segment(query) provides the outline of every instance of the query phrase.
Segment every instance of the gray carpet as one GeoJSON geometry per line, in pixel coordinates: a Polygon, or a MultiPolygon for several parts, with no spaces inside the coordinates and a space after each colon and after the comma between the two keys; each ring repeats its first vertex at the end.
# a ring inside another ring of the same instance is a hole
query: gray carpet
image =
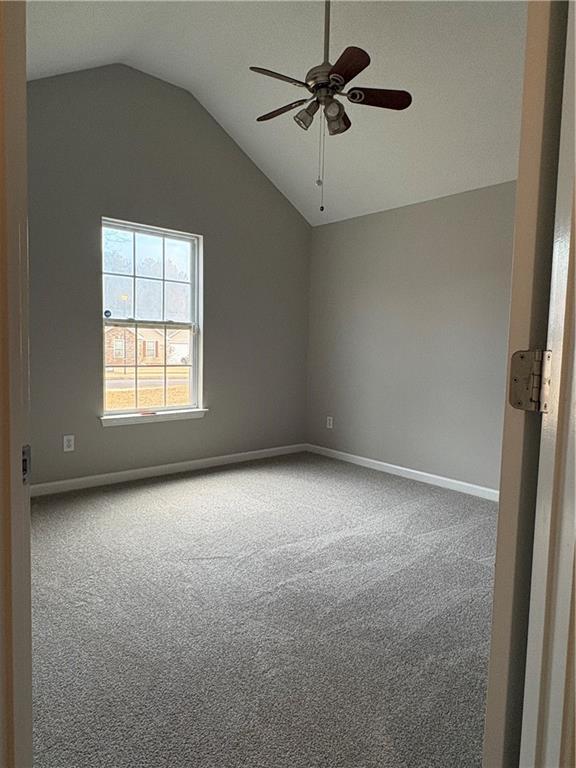
{"type": "Polygon", "coordinates": [[[495,544],[496,504],[328,459],[305,454],[187,475],[37,499],[33,506],[33,579],[35,768],[464,768],[480,766],[495,544]]]}

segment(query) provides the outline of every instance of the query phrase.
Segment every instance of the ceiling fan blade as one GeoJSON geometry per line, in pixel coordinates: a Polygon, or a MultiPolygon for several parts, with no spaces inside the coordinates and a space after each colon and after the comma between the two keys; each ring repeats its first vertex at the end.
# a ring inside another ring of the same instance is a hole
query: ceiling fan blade
{"type": "Polygon", "coordinates": [[[330,79],[337,84],[342,86],[346,84],[354,78],[370,64],[370,57],[367,52],[360,48],[353,46],[346,48],[332,68],[329,74],[330,79]]]}
{"type": "Polygon", "coordinates": [[[308,88],[305,82],[296,79],[289,76],[285,75],[263,68],[251,66],[250,70],[273,78],[281,80],[300,87],[308,88]]]}
{"type": "Polygon", "coordinates": [[[352,103],[396,110],[403,110],[410,106],[412,102],[412,96],[408,91],[399,90],[364,88],[360,88],[354,87],[346,94],[348,99],[352,103]]]}
{"type": "Polygon", "coordinates": [[[263,115],[259,116],[257,119],[259,122],[268,120],[274,118],[299,106],[306,103],[309,99],[301,99],[286,105],[263,115]]]}

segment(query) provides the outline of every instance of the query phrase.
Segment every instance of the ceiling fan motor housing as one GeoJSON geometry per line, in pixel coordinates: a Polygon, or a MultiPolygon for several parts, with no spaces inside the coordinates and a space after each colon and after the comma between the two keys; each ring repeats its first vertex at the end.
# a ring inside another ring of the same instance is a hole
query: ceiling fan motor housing
{"type": "Polygon", "coordinates": [[[306,76],[305,81],[310,90],[315,91],[319,88],[328,87],[331,85],[330,77],[330,73],[332,66],[328,61],[321,64],[310,69],[306,76]]]}

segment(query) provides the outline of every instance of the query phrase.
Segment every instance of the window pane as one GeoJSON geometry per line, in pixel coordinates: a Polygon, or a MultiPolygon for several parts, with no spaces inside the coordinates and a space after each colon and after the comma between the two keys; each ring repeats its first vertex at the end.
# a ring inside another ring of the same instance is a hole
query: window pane
{"type": "Polygon", "coordinates": [[[155,321],[162,320],[162,281],[151,280],[136,278],[136,318],[142,320],[155,321]]]}
{"type": "Polygon", "coordinates": [[[135,237],[135,253],[136,275],[146,277],[151,277],[162,278],[162,262],[163,254],[162,237],[141,233],[137,233],[135,237]]]}
{"type": "Polygon", "coordinates": [[[166,340],[167,344],[166,361],[167,365],[191,365],[190,329],[171,329],[167,330],[166,340]]]}
{"type": "Polygon", "coordinates": [[[163,328],[146,328],[138,327],[137,362],[139,366],[164,365],[165,332],[163,328]]]}
{"type": "Polygon", "coordinates": [[[168,280],[190,282],[191,276],[191,241],[175,240],[165,238],[165,278],[168,280]]]}
{"type": "Polygon", "coordinates": [[[135,367],[106,367],[105,372],[105,396],[104,398],[106,411],[124,411],[136,408],[135,385],[135,367]]]}
{"type": "Polygon", "coordinates": [[[188,406],[192,405],[191,368],[181,366],[179,367],[168,367],[166,370],[166,405],[171,407],[178,406],[188,406]]]}
{"type": "Polygon", "coordinates": [[[133,279],[129,277],[124,277],[113,275],[103,275],[103,302],[104,316],[119,319],[133,318],[133,279]]]}
{"type": "Polygon", "coordinates": [[[102,236],[104,383],[104,411],[115,412],[137,410],[147,411],[194,406],[196,387],[195,343],[193,323],[196,319],[198,308],[196,273],[198,261],[198,239],[194,236],[180,235],[135,225],[102,221],[102,236]]]}
{"type": "Polygon", "coordinates": [[[133,366],[136,364],[135,355],[135,331],[134,327],[127,327],[110,325],[106,325],[104,331],[105,366],[133,366]]]}
{"type": "Polygon", "coordinates": [[[191,288],[189,284],[181,283],[165,282],[165,319],[177,322],[191,322],[191,288]]]}
{"type": "Polygon", "coordinates": [[[103,230],[103,271],[128,275],[133,275],[133,233],[129,231],[104,227],[103,230]]]}
{"type": "Polygon", "coordinates": [[[158,367],[139,367],[137,370],[137,407],[140,409],[152,409],[165,406],[164,389],[165,385],[164,376],[165,369],[158,367]]]}

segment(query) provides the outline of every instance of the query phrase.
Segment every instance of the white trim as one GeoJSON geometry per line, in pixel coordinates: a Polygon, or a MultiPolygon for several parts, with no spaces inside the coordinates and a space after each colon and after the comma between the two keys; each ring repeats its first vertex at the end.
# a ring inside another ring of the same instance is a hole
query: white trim
{"type": "Polygon", "coordinates": [[[305,444],[292,444],[288,445],[199,459],[169,464],[140,468],[97,475],[80,477],[51,482],[35,484],[31,486],[31,495],[35,497],[92,487],[102,486],[155,477],[186,472],[213,467],[239,463],[266,458],[303,452],[309,447],[305,444]]]}
{"type": "Polygon", "coordinates": [[[117,229],[123,229],[132,232],[141,230],[153,234],[162,235],[166,235],[171,238],[189,240],[193,238],[202,238],[202,235],[145,224],[118,219],[112,217],[102,216],[101,221],[102,225],[108,225],[112,228],[117,229]]]}
{"type": "Polygon", "coordinates": [[[497,502],[499,498],[499,490],[489,488],[454,479],[436,475],[425,472],[391,464],[382,461],[359,456],[318,445],[309,444],[305,449],[309,452],[358,465],[379,471],[403,477],[436,486],[464,493],[497,502]]]}
{"type": "MultiPolygon", "coordinates": [[[[562,101],[562,76],[568,2],[527,2],[522,110],[514,222],[514,236],[508,323],[508,362],[515,351],[545,345],[550,288],[549,273],[554,241],[555,192],[558,174],[557,153],[562,101]]],[[[520,765],[524,768],[560,768],[556,762],[522,762],[519,751],[524,704],[525,661],[531,581],[531,564],[534,548],[534,528],[540,447],[540,420],[547,421],[548,417],[516,410],[505,398],[499,397],[497,405],[504,408],[501,458],[500,501],[496,546],[490,655],[486,701],[482,767],[489,768],[520,765]]],[[[509,384],[511,366],[507,363],[507,380],[509,384]]]]}
{"type": "MultiPolygon", "coordinates": [[[[168,328],[181,329],[188,329],[190,333],[191,358],[188,370],[192,379],[193,401],[188,405],[192,406],[179,411],[205,411],[203,398],[203,277],[204,239],[201,235],[134,223],[104,216],[100,218],[101,268],[101,309],[103,333],[103,369],[102,409],[104,417],[112,417],[102,422],[103,426],[114,426],[130,423],[129,420],[116,421],[116,417],[122,414],[106,410],[106,369],[119,367],[133,368],[136,376],[136,392],[138,388],[138,371],[144,367],[138,363],[138,328],[162,329],[167,332],[168,328]],[[136,269],[136,235],[150,233],[162,237],[162,277],[146,277],[162,284],[162,320],[139,320],[136,316],[136,288],[138,276],[136,269]],[[174,281],[166,279],[165,239],[186,241],[191,245],[195,244],[195,256],[190,263],[190,281],[175,281],[190,288],[190,301],[194,303],[195,311],[189,322],[165,320],[165,292],[166,284],[174,281]],[[132,234],[132,275],[104,271],[104,231],[106,227],[128,231],[132,234]],[[132,317],[118,318],[104,317],[104,280],[106,276],[122,276],[132,280],[132,317]],[[133,327],[136,335],[135,359],[133,365],[108,365],[106,343],[105,339],[107,326],[133,327]]],[[[160,408],[152,419],[134,418],[135,413],[128,411],[127,415],[137,423],[144,423],[148,421],[165,421],[177,418],[201,418],[204,414],[162,418],[158,416],[160,408]]],[[[167,343],[164,343],[164,363],[157,366],[163,368],[165,378],[169,367],[167,363],[167,343]]],[[[161,410],[174,412],[178,409],[166,407],[161,410]]]]}
{"type": "Polygon", "coordinates": [[[316,454],[440,487],[498,502],[499,494],[498,490],[391,464],[377,460],[355,455],[313,444],[300,443],[270,448],[236,453],[175,463],[74,478],[51,482],[32,484],[31,495],[35,497],[100,486],[116,484],[135,480],[193,471],[202,469],[303,452],[316,454]]]}
{"type": "Polygon", "coordinates": [[[196,388],[195,393],[195,401],[198,408],[202,409],[204,406],[204,371],[203,367],[204,353],[204,240],[204,236],[198,236],[198,245],[196,263],[196,273],[195,277],[197,285],[195,297],[196,303],[196,333],[193,333],[192,348],[194,355],[193,365],[196,367],[196,374],[194,382],[196,388]]]}
{"type": "Polygon", "coordinates": [[[186,419],[192,419],[203,418],[208,411],[206,408],[195,408],[193,409],[186,409],[160,410],[153,413],[142,412],[114,414],[107,414],[99,417],[102,427],[119,426],[123,426],[136,424],[186,419]]]}
{"type": "Polygon", "coordinates": [[[570,683],[567,677],[571,652],[570,643],[575,545],[574,494],[574,378],[574,176],[575,154],[574,37],[574,3],[569,3],[557,183],[548,328],[546,348],[553,351],[547,414],[542,415],[532,567],[520,753],[520,766],[560,766],[572,761],[563,758],[563,731],[567,724],[566,704],[570,683]]]}

